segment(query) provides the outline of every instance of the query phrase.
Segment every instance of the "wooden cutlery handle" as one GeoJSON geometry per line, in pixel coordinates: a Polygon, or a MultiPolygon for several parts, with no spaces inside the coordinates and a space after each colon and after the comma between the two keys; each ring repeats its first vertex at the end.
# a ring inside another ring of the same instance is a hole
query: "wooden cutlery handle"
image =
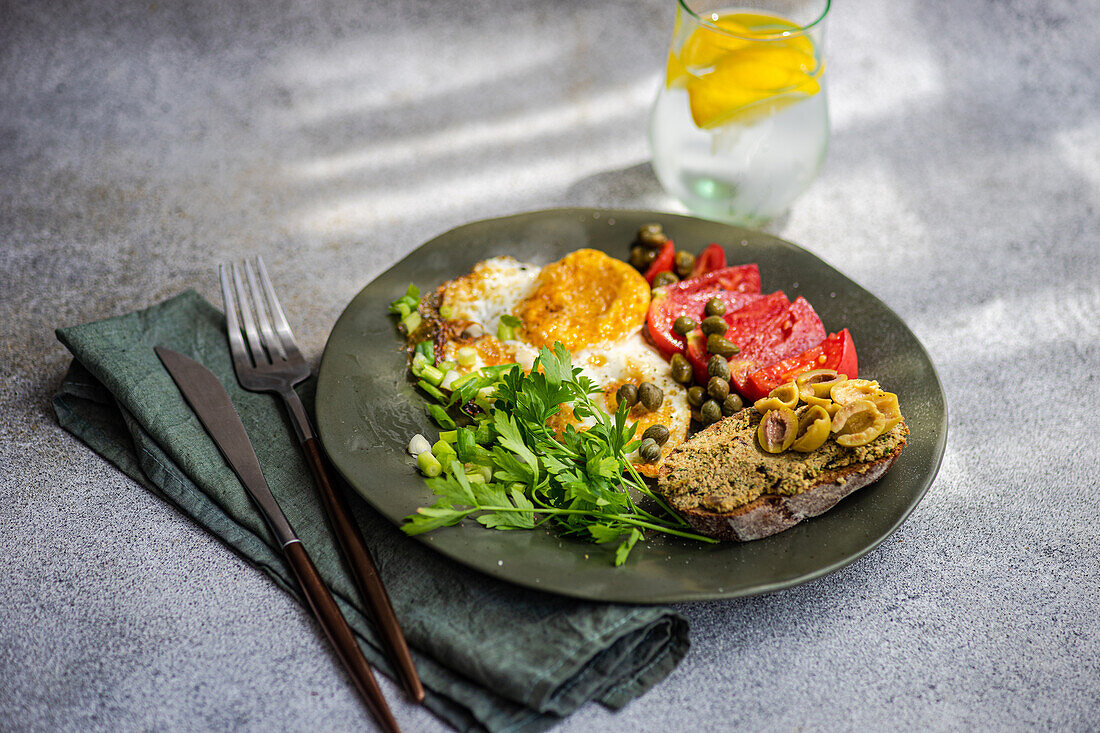
{"type": "Polygon", "coordinates": [[[326,511],[348,565],[380,631],[408,695],[416,702],[424,701],[425,692],[416,670],[404,636],[374,562],[367,548],[357,525],[352,521],[350,511],[343,496],[333,485],[317,438],[308,438],[302,445],[326,511]]]}
{"type": "Polygon", "coordinates": [[[397,733],[400,729],[385,700],[369,665],[362,652],[354,635],[300,541],[293,541],[283,547],[283,551],[314,614],[336,651],[340,659],[372,713],[384,730],[397,733]]]}

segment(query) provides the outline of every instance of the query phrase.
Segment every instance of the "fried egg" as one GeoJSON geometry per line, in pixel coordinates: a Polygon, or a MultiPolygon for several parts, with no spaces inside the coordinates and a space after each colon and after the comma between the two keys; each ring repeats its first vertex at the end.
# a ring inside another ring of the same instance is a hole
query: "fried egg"
{"type": "MultiPolygon", "coordinates": [[[[671,435],[662,448],[662,459],[685,439],[692,419],[684,387],[671,379],[667,362],[644,338],[642,332],[650,300],[650,285],[632,266],[593,249],[580,249],[545,267],[522,263],[507,255],[479,262],[470,273],[443,284],[437,292],[442,329],[442,359],[456,361],[459,348],[473,347],[477,358],[448,372],[448,381],[487,365],[517,363],[529,371],[541,347],[551,348],[558,340],[571,352],[572,362],[603,389],[603,408],[612,413],[617,407],[616,393],[621,384],[650,382],[663,390],[664,398],[657,410],[649,411],[639,404],[633,406],[628,416],[637,423],[638,437],[652,424],[663,424],[671,435]],[[498,339],[498,330],[505,315],[518,319],[521,325],[511,329],[510,338],[498,339]]],[[[643,474],[654,476],[658,463],[642,463],[636,453],[629,456],[643,474]]],[[[588,425],[563,409],[559,429],[569,422],[582,429],[588,425]]]]}

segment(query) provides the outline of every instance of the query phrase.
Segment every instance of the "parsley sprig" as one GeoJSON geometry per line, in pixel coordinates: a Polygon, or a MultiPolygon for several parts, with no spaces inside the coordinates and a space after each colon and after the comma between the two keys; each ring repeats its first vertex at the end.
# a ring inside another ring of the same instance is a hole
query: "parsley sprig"
{"type": "Polygon", "coordinates": [[[469,423],[444,432],[442,440],[453,445],[453,457],[444,449],[443,473],[426,481],[438,500],[433,506],[419,508],[402,527],[407,534],[421,534],[471,518],[488,528],[503,530],[530,529],[549,523],[563,534],[602,544],[617,543],[613,562],[621,566],[646,529],[706,542],[715,540],[687,531],[688,524],[648,487],[626,456],[638,447],[635,423],[628,424],[625,404],[610,415],[591,399],[603,390],[571,363],[570,354],[561,343],[555,343],[553,351],[544,347],[528,373],[517,364],[488,367],[453,383],[445,408],[469,423]],[[558,434],[546,423],[567,404],[575,416],[592,424],[587,430],[578,430],[570,423],[558,434]],[[637,504],[634,494],[647,498],[652,511],[637,504]]]}

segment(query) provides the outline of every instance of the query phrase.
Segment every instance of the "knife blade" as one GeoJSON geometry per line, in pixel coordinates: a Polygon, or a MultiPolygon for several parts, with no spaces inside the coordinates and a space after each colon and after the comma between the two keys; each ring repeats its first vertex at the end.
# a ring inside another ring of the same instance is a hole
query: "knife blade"
{"type": "Polygon", "coordinates": [[[259,507],[281,547],[298,540],[293,530],[271,492],[264,476],[251,442],[225,388],[215,374],[202,364],[184,355],[161,346],[155,346],[154,350],[192,409],[252,498],[259,507]]]}
{"type": "Polygon", "coordinates": [[[306,600],[369,709],[385,731],[399,733],[399,727],[346,620],[271,492],[263,473],[251,442],[227,391],[215,374],[203,365],[187,356],[157,345],[154,350],[184,397],[257,505],[275,536],[306,600]]]}

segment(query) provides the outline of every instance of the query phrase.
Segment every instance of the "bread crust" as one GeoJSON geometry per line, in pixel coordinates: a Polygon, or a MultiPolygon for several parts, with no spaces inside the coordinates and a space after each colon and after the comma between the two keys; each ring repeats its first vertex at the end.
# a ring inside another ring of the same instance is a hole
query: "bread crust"
{"type": "Polygon", "coordinates": [[[830,442],[810,454],[791,453],[769,454],[759,448],[756,433],[762,415],[751,406],[704,429],[676,449],[661,465],[656,489],[697,532],[722,540],[748,541],[768,537],[827,511],[851,493],[880,479],[894,464],[907,443],[908,428],[904,421],[865,446],[845,449],[830,442]]]}
{"type": "Polygon", "coordinates": [[[841,499],[881,478],[896,461],[903,448],[900,444],[892,454],[873,462],[852,465],[822,475],[814,487],[798,494],[786,496],[767,494],[730,512],[710,512],[698,509],[677,509],[697,532],[722,540],[748,541],[764,538],[790,528],[805,519],[820,515],[835,506],[841,499]]]}

